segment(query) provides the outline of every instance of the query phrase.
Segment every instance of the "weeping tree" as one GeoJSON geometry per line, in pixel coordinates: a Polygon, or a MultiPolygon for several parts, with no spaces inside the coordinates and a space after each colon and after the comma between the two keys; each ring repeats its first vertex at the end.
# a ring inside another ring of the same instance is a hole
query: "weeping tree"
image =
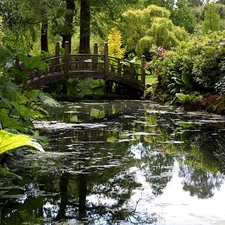
{"type": "Polygon", "coordinates": [[[152,5],[152,4],[156,5],[160,7],[163,7],[169,10],[172,10],[176,1],[174,0],[140,0],[141,4],[143,4],[146,8],[148,5],[152,5]]]}
{"type": "Polygon", "coordinates": [[[123,14],[123,19],[121,25],[122,37],[127,50],[131,50],[134,49],[139,56],[150,49],[154,45],[158,46],[162,46],[166,48],[170,48],[177,45],[180,41],[187,40],[188,36],[187,32],[182,28],[175,26],[171,20],[169,19],[170,15],[170,11],[164,8],[155,5],[151,5],[143,10],[129,10],[123,14]]]}

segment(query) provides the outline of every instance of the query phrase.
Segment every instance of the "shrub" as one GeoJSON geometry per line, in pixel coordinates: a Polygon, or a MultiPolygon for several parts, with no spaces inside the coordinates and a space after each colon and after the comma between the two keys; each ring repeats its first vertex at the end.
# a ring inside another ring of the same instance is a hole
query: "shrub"
{"type": "MultiPolygon", "coordinates": [[[[192,92],[199,92],[200,94],[209,93],[219,93],[219,87],[224,85],[222,80],[225,75],[225,47],[224,36],[225,32],[215,32],[205,36],[192,37],[192,40],[186,43],[182,42],[178,47],[166,51],[161,55],[155,53],[150,62],[148,62],[147,67],[150,73],[156,75],[158,78],[158,88],[157,86],[158,93],[163,93],[164,99],[165,101],[172,100],[176,97],[176,93],[183,93],[188,94],[192,92]]],[[[149,51],[151,53],[157,50],[154,48],[149,51]]]]}

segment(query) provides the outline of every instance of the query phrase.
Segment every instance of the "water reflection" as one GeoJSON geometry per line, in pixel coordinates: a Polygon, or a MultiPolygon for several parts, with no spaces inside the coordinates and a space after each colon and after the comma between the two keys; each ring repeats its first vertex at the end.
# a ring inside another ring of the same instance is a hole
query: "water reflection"
{"type": "Polygon", "coordinates": [[[214,174],[208,173],[202,169],[197,168],[189,166],[181,166],[179,174],[180,177],[184,177],[184,179],[182,183],[183,185],[183,190],[188,191],[192,197],[193,196],[195,195],[199,198],[204,199],[210,198],[214,195],[213,191],[220,188],[223,183],[224,179],[224,177],[219,174],[214,174]]]}
{"type": "MultiPolygon", "coordinates": [[[[178,219],[175,210],[174,214],[167,214],[167,210],[174,199],[167,204],[165,198],[170,199],[170,195],[164,196],[175,181],[179,180],[179,184],[172,187],[175,191],[180,184],[183,192],[188,193],[189,197],[188,203],[183,203],[181,198],[181,205],[189,204],[195,197],[206,200],[212,198],[223,187],[225,170],[224,166],[225,156],[224,121],[223,117],[204,114],[187,113],[141,101],[121,102],[114,101],[95,103],[91,102],[71,103],[63,103],[63,108],[53,109],[49,121],[36,123],[36,127],[40,129],[40,133],[49,136],[49,144],[45,147],[46,153],[39,153],[29,149],[25,149],[22,156],[20,151],[7,162],[8,168],[24,178],[22,180],[0,177],[0,210],[1,224],[123,224],[189,224],[179,221],[175,223],[171,219],[178,219]],[[163,216],[160,210],[165,211],[163,216]],[[178,173],[174,172],[177,167],[178,173]]],[[[196,223],[196,216],[190,216],[198,212],[189,212],[185,209],[180,214],[187,211],[186,220],[194,224],[208,224],[209,220],[206,216],[196,223]]],[[[217,213],[218,219],[224,218],[217,213]]],[[[174,208],[179,211],[181,207],[174,208]]]]}

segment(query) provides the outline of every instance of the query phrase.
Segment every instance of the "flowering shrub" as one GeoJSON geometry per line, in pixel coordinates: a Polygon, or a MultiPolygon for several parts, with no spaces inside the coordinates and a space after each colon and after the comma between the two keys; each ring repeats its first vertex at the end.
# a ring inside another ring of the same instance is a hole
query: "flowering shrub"
{"type": "Polygon", "coordinates": [[[163,51],[155,47],[149,51],[153,56],[151,60],[147,65],[147,68],[151,74],[158,76],[158,92],[164,94],[164,100],[171,100],[175,98],[176,94],[180,92],[185,93],[198,92],[202,94],[205,93],[219,93],[218,88],[218,84],[225,75],[225,32],[217,32],[206,36],[193,37],[192,40],[187,43],[183,42],[177,47],[171,50],[163,51]],[[189,83],[187,86],[187,80],[189,83]]]}

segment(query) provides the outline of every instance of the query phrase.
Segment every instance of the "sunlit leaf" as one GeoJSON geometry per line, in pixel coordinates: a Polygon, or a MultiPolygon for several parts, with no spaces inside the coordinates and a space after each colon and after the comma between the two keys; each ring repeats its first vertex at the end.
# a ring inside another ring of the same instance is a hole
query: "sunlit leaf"
{"type": "Polygon", "coordinates": [[[10,101],[17,102],[17,104],[24,104],[28,102],[28,100],[24,95],[19,92],[11,91],[8,92],[8,97],[12,100],[10,101]]]}
{"type": "Polygon", "coordinates": [[[33,111],[35,110],[30,109],[27,107],[23,105],[18,105],[17,103],[13,102],[12,104],[18,112],[21,117],[29,117],[35,119],[43,118],[44,117],[43,114],[39,113],[38,111],[33,111]]]}
{"type": "Polygon", "coordinates": [[[42,71],[46,70],[47,66],[46,63],[45,63],[38,57],[37,56],[33,57],[29,56],[19,53],[18,56],[21,62],[25,65],[28,70],[31,70],[37,68],[35,69],[44,70],[42,71]]]}
{"type": "Polygon", "coordinates": [[[44,151],[40,144],[38,143],[33,139],[26,135],[22,134],[13,134],[8,132],[4,130],[0,130],[0,154],[1,154],[14,149],[25,146],[29,146],[38,150],[44,152],[44,151]]]}

